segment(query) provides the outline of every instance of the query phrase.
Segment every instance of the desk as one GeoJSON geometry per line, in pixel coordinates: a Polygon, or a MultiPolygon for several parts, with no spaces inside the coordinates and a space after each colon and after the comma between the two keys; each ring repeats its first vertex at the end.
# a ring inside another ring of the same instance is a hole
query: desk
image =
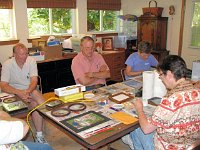
{"type": "MultiPolygon", "coordinates": [[[[76,133],[66,129],[63,125],[57,122],[46,114],[47,110],[48,111],[45,106],[41,108],[40,107],[39,111],[43,116],[43,117],[56,127],[66,134],[71,138],[75,140],[76,142],[89,149],[97,149],[101,147],[105,146],[114,141],[120,138],[137,128],[139,125],[138,121],[135,122],[131,124],[127,125],[121,123],[113,127],[113,130],[109,132],[104,132],[101,134],[94,135],[88,138],[83,138],[77,135],[76,133]]],[[[47,99],[55,95],[54,94],[53,92],[44,94],[45,99],[47,99]]],[[[133,89],[129,87],[129,89],[124,84],[123,89],[121,85],[119,84],[121,83],[117,83],[120,87],[122,91],[123,90],[125,89],[128,90],[133,90],[133,89]]]]}

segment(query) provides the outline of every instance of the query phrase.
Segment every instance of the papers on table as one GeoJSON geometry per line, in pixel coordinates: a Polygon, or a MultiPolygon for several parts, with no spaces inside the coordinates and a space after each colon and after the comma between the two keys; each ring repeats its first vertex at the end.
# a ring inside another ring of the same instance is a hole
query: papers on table
{"type": "Polygon", "coordinates": [[[7,98],[15,96],[12,94],[10,94],[3,92],[1,93],[0,94],[0,99],[2,100],[7,98]]]}
{"type": "Polygon", "coordinates": [[[127,125],[135,122],[139,120],[138,119],[129,114],[128,114],[124,112],[120,111],[121,112],[116,112],[110,115],[112,118],[117,120],[125,124],[127,124],[127,125]]]}
{"type": "MultiPolygon", "coordinates": [[[[154,111],[155,111],[156,107],[157,106],[149,105],[151,104],[148,105],[144,107],[143,108],[144,112],[147,117],[148,118],[152,116],[154,111]]],[[[123,111],[135,117],[138,117],[137,111],[135,109],[135,108],[127,110],[123,109],[123,111]]]]}
{"type": "Polygon", "coordinates": [[[142,87],[142,83],[134,80],[128,80],[122,83],[124,84],[131,87],[138,89],[140,89],[142,87]]]}

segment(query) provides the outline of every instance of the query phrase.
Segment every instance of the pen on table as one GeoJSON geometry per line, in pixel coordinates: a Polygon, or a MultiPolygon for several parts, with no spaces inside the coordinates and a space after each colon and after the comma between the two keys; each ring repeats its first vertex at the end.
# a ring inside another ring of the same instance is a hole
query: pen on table
{"type": "Polygon", "coordinates": [[[104,132],[104,131],[113,130],[113,128],[111,127],[108,127],[101,129],[95,132],[94,134],[98,134],[104,132]]]}
{"type": "Polygon", "coordinates": [[[85,136],[89,136],[103,132],[109,130],[113,129],[110,125],[105,127],[104,127],[91,131],[87,133],[85,133],[85,136]]]}
{"type": "Polygon", "coordinates": [[[86,133],[87,134],[93,133],[100,130],[105,128],[112,127],[111,125],[108,125],[98,128],[92,130],[86,133]]]}

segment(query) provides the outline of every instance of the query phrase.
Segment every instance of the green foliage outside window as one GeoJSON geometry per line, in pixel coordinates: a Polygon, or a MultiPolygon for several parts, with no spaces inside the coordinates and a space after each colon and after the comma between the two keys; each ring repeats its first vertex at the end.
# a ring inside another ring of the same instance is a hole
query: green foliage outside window
{"type": "Polygon", "coordinates": [[[117,22],[117,16],[115,11],[103,11],[103,31],[115,31],[116,30],[117,22]]]}
{"type": "Polygon", "coordinates": [[[200,47],[200,2],[195,2],[194,5],[194,11],[192,23],[192,33],[191,42],[191,46],[198,47],[200,47]]]}
{"type": "Polygon", "coordinates": [[[10,38],[11,36],[11,24],[9,19],[7,18],[11,18],[9,16],[9,10],[7,9],[0,9],[0,15],[1,13],[0,18],[0,38],[3,39],[10,38]]]}
{"type": "Polygon", "coordinates": [[[96,10],[88,10],[87,19],[87,27],[88,31],[116,31],[117,23],[117,12],[115,11],[96,10]],[[102,27],[101,25],[102,23],[102,27]]]}
{"type": "Polygon", "coordinates": [[[70,9],[59,9],[61,8],[56,9],[38,8],[36,9],[28,9],[28,19],[29,35],[39,35],[52,34],[67,33],[71,32],[72,28],[72,23],[71,25],[72,19],[72,14],[70,9]],[[52,19],[52,23],[51,21],[52,19]]]}

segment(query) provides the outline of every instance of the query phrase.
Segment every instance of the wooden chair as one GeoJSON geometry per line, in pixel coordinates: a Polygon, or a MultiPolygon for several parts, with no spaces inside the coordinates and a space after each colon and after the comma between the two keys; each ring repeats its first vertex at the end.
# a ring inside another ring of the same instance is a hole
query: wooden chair
{"type": "Polygon", "coordinates": [[[121,75],[123,82],[126,80],[125,77],[125,73],[124,72],[126,68],[122,68],[121,71],[121,75]]]}
{"type": "Polygon", "coordinates": [[[200,150],[200,140],[195,141],[193,144],[192,142],[192,146],[191,144],[186,150],[200,150]]]}

